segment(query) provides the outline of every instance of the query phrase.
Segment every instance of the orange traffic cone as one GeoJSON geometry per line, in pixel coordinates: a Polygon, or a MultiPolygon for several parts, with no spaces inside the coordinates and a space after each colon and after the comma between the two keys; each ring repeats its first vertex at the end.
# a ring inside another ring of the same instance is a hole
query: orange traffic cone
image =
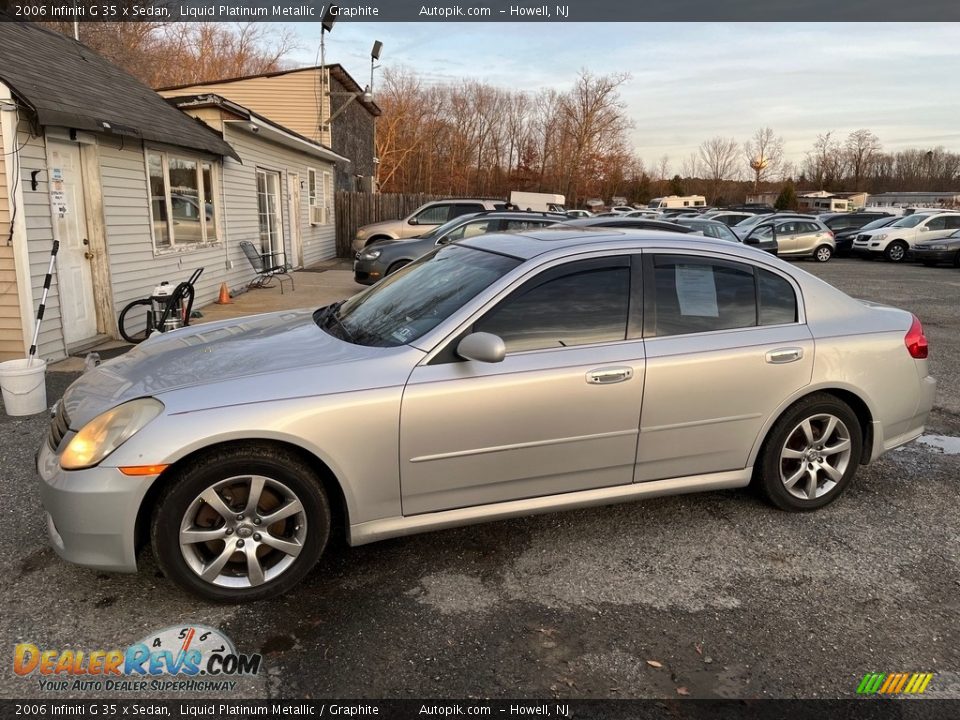
{"type": "Polygon", "coordinates": [[[232,300],[226,282],[222,282],[220,287],[219,296],[218,300],[214,302],[217,304],[232,304],[232,300]]]}

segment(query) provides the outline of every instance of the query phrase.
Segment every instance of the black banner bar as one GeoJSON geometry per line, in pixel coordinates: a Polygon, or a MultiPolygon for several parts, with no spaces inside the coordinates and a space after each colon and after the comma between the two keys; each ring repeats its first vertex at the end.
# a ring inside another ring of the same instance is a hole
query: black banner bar
{"type": "Polygon", "coordinates": [[[471,699],[409,700],[224,700],[62,700],[40,699],[18,701],[0,700],[0,718],[53,718],[171,718],[175,720],[195,720],[199,718],[307,718],[399,720],[434,718],[494,718],[632,720],[663,718],[674,720],[883,720],[890,718],[909,720],[955,720],[960,714],[960,700],[917,699],[861,700],[683,700],[475,700],[471,699]]]}
{"type": "Polygon", "coordinates": [[[370,2],[328,3],[311,0],[110,0],[0,0],[0,20],[101,22],[106,21],[319,22],[329,6],[333,7],[331,16],[337,21],[390,22],[525,22],[541,23],[572,22],[670,22],[703,21],[760,22],[780,21],[815,22],[940,22],[960,20],[960,3],[954,0],[846,0],[662,0],[565,0],[550,2],[531,0],[465,0],[461,2],[437,2],[433,0],[374,0],[370,2]]]}

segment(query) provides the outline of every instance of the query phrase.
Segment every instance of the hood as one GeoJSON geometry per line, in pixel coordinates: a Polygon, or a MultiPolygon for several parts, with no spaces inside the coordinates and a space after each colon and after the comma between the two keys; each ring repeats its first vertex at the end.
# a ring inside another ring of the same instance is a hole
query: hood
{"type": "Polygon", "coordinates": [[[221,381],[300,368],[352,363],[376,354],[378,349],[355,345],[339,340],[319,328],[313,320],[312,308],[264,314],[193,326],[154,336],[122,356],[105,362],[81,376],[64,394],[63,401],[73,429],[77,429],[104,411],[128,400],[221,381]]]}
{"type": "Polygon", "coordinates": [[[361,227],[357,232],[358,236],[367,237],[378,232],[396,232],[398,228],[404,224],[404,219],[395,219],[369,224],[361,227]]]}

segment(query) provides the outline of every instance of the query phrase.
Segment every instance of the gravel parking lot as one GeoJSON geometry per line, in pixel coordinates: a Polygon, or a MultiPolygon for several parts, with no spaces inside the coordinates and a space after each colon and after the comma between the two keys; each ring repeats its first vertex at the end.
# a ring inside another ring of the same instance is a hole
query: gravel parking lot
{"type": "MultiPolygon", "coordinates": [[[[864,469],[843,499],[816,514],[792,515],[775,510],[745,491],[670,498],[521,519],[384,542],[355,549],[336,544],[304,584],[282,599],[244,607],[211,606],[183,594],[159,574],[148,551],[140,575],[114,576],[68,566],[48,548],[32,464],[34,450],[47,428],[45,416],[17,419],[0,418],[0,492],[4,531],[0,536],[0,647],[26,641],[50,648],[106,649],[125,646],[154,630],[183,623],[200,623],[223,629],[240,651],[264,653],[266,672],[241,684],[235,697],[678,697],[850,697],[865,672],[935,672],[927,695],[960,698],[960,524],[960,456],[917,442],[864,469]]],[[[801,264],[852,295],[909,309],[921,318],[931,344],[931,363],[940,387],[928,433],[960,438],[960,317],[960,270],[837,259],[825,265],[801,264]]],[[[0,697],[40,697],[37,681],[14,676],[8,655],[0,672],[0,697]]],[[[50,372],[47,383],[52,402],[76,375],[50,372]]]]}

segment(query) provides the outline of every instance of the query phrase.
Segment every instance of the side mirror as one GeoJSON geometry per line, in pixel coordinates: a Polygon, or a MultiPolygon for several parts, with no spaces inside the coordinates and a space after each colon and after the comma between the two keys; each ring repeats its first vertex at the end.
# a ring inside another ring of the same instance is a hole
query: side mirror
{"type": "Polygon", "coordinates": [[[476,332],[464,337],[457,346],[457,354],[464,359],[490,363],[502,362],[506,353],[505,344],[501,338],[490,333],[476,332]]]}
{"type": "Polygon", "coordinates": [[[929,231],[929,227],[925,226],[920,226],[918,231],[925,232],[929,231]]]}
{"type": "Polygon", "coordinates": [[[409,219],[408,224],[413,225],[419,225],[418,219],[415,217],[409,219]]]}

